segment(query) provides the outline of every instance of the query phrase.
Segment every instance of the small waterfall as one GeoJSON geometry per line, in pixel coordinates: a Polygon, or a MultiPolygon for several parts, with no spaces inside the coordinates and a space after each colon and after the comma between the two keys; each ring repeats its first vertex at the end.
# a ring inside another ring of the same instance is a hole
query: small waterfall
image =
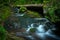
{"type": "MultiPolygon", "coordinates": [[[[24,36],[28,38],[28,40],[36,40],[37,38],[41,38],[42,40],[46,40],[47,37],[51,37],[54,38],[53,40],[56,39],[56,40],[60,40],[60,38],[53,34],[53,31],[52,30],[57,30],[55,29],[54,24],[50,24],[50,21],[48,19],[45,18],[33,18],[34,19],[30,18],[30,19],[27,18],[23,18],[24,15],[25,15],[25,13],[19,13],[19,8],[16,14],[15,14],[15,16],[19,17],[20,21],[19,22],[21,22],[22,25],[24,25],[24,26],[21,27],[24,28],[25,25],[28,25],[26,26],[26,31],[24,33],[21,33],[21,32],[16,32],[17,33],[16,36],[21,36],[21,35],[24,36]],[[36,30],[35,31],[34,34],[32,33],[33,35],[30,34],[30,29],[32,29],[32,28],[36,28],[36,30]],[[28,23],[24,23],[27,22],[29,20],[29,22],[28,23]],[[32,19],[31,21],[30,19],[32,19]],[[37,36],[35,37],[35,35],[37,36]],[[24,24],[26,24],[24,25],[24,24]],[[26,35],[26,34],[28,34],[26,35]],[[36,38],[36,37],[38,37],[36,38]],[[31,23],[30,23],[31,22],[31,23]]],[[[17,26],[17,24],[16,25],[14,24],[15,26],[17,26]]],[[[39,40],[40,40],[40,39],[39,40]]]]}
{"type": "MultiPolygon", "coordinates": [[[[35,35],[36,35],[41,38],[42,40],[46,40],[47,36],[49,37],[55,38],[52,40],[57,39],[57,40],[60,40],[60,38],[55,35],[54,35],[52,30],[57,30],[55,28],[54,25],[49,25],[51,27],[47,30],[45,28],[46,27],[46,24],[43,23],[42,25],[40,22],[38,23],[39,25],[37,27],[34,27],[34,23],[31,24],[31,26],[28,25],[28,29],[26,31],[29,32],[31,28],[36,28],[37,30],[36,30],[35,35]],[[40,24],[39,23],[40,23],[40,24]],[[43,38],[44,38],[44,39],[43,38]]],[[[45,19],[46,20],[45,23],[47,23],[48,22],[49,23],[49,21],[45,19]]],[[[48,26],[47,27],[48,28],[48,26]]],[[[40,19],[41,20],[41,19],[40,19]]],[[[31,36],[32,36],[32,35],[31,36]]]]}
{"type": "Polygon", "coordinates": [[[16,16],[24,16],[26,14],[22,13],[24,14],[16,13],[16,16]]]}
{"type": "Polygon", "coordinates": [[[27,28],[26,32],[29,32],[31,28],[34,28],[32,23],[30,27],[28,24],[28,30],[27,28]]]}
{"type": "Polygon", "coordinates": [[[17,8],[14,10],[16,11],[15,16],[24,16],[25,14],[26,13],[22,13],[18,12],[21,11],[17,8]]]}
{"type": "Polygon", "coordinates": [[[44,27],[44,25],[39,25],[37,28],[37,29],[40,33],[44,33],[45,32],[44,27]]]}

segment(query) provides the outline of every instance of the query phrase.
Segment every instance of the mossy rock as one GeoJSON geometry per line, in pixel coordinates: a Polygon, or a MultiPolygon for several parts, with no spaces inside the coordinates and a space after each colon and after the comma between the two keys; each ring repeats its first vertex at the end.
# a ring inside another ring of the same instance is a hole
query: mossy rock
{"type": "Polygon", "coordinates": [[[27,15],[28,15],[33,18],[41,18],[41,17],[38,12],[28,11],[27,10],[27,15]]]}
{"type": "Polygon", "coordinates": [[[32,33],[34,33],[36,30],[36,28],[31,28],[30,31],[32,33]]]}

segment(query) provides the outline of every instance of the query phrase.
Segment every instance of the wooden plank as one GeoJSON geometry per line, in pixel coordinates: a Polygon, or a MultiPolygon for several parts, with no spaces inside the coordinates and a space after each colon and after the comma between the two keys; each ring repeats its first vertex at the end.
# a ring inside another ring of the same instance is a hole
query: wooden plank
{"type": "Polygon", "coordinates": [[[26,7],[33,6],[40,7],[44,5],[42,4],[27,4],[25,5],[16,5],[18,6],[22,6],[26,7]]]}

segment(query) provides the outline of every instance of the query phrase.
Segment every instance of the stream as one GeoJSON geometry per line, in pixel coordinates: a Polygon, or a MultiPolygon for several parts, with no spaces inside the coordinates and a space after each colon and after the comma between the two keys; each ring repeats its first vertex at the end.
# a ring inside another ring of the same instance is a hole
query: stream
{"type": "Polygon", "coordinates": [[[60,40],[60,37],[56,36],[58,35],[55,35],[53,31],[55,31],[56,30],[55,25],[48,20],[49,19],[43,18],[26,18],[22,17],[26,14],[24,13],[19,13],[19,11],[14,15],[12,15],[18,18],[18,22],[15,22],[13,23],[14,25],[13,29],[14,27],[16,31],[17,30],[19,29],[22,30],[18,32],[18,31],[14,34],[19,37],[20,36],[24,37],[26,40],[60,40]]]}
{"type": "Polygon", "coordinates": [[[60,40],[60,37],[59,37],[52,32],[55,30],[56,30],[55,25],[48,20],[49,19],[43,18],[25,18],[20,15],[21,16],[18,16],[19,19],[21,23],[21,27],[25,29],[22,30],[26,29],[25,30],[24,32],[16,32],[16,36],[21,36],[26,38],[26,40],[60,40]],[[32,30],[32,31],[31,32],[31,30],[32,30]],[[33,32],[33,30],[34,30],[34,31],[33,32]]]}

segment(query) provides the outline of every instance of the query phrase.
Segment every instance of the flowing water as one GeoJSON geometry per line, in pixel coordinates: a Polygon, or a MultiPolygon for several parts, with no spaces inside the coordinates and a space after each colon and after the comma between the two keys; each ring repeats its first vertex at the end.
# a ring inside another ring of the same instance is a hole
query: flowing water
{"type": "Polygon", "coordinates": [[[22,32],[16,32],[16,36],[22,36],[26,37],[27,39],[28,40],[60,40],[60,38],[55,35],[54,34],[52,30],[56,30],[55,26],[54,28],[55,25],[51,23],[48,19],[44,18],[26,18],[19,16],[19,19],[21,23],[22,28],[23,28],[27,29],[25,31],[21,33],[22,32]],[[31,29],[35,31],[34,32],[31,32],[31,29]],[[34,29],[35,27],[35,30],[34,29]],[[24,36],[24,35],[25,35],[26,36],[24,36]]]}
{"type": "Polygon", "coordinates": [[[26,38],[28,40],[60,40],[60,38],[54,34],[52,30],[56,30],[55,25],[48,20],[49,19],[43,18],[26,18],[22,17],[26,14],[24,13],[20,14],[19,11],[13,16],[16,16],[17,17],[19,21],[17,23],[15,22],[13,23],[15,27],[13,28],[18,29],[22,29],[23,32],[20,31],[21,32],[16,32],[16,36],[22,36],[26,38]],[[25,31],[23,31],[23,30],[24,30],[25,31]]]}

